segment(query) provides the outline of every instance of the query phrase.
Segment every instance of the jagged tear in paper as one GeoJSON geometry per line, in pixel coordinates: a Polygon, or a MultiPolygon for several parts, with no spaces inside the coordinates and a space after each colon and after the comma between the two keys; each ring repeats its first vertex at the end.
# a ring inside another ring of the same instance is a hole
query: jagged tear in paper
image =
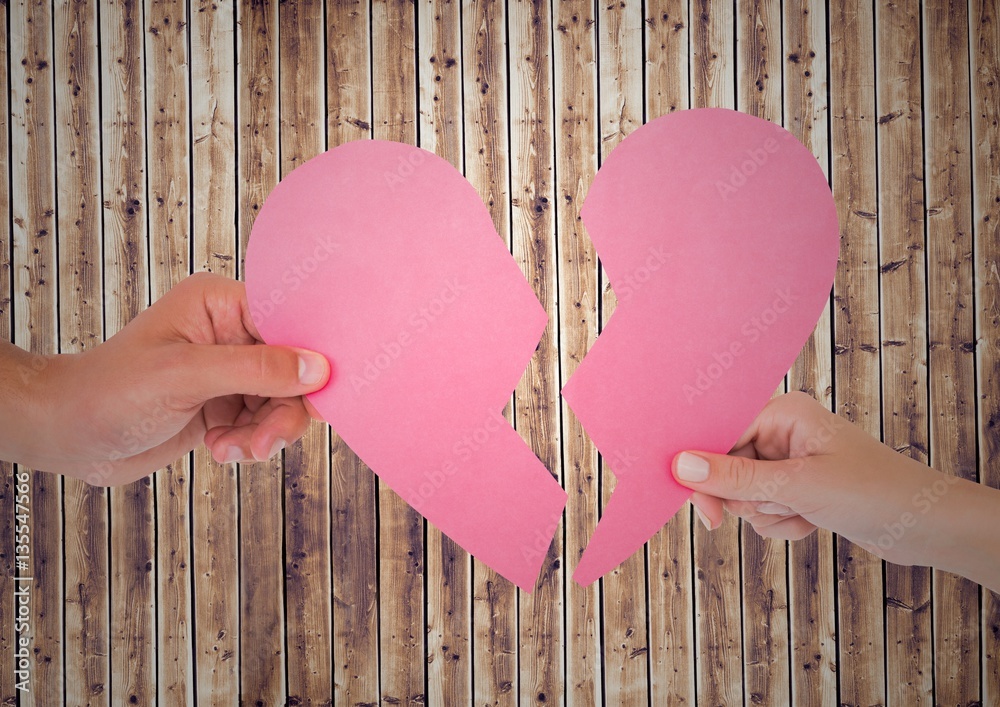
{"type": "Polygon", "coordinates": [[[564,388],[563,394],[617,478],[617,485],[573,577],[585,586],[615,568],[643,545],[684,503],[690,492],[673,481],[669,469],[674,455],[686,449],[727,452],[773,393],[811,333],[829,297],[838,257],[839,233],[834,202],[822,171],[812,154],[780,126],[738,112],[721,109],[699,109],[670,114],[646,124],[627,137],[602,164],[580,212],[620,303],[610,321],[564,388]]]}
{"type": "Polygon", "coordinates": [[[253,227],[246,258],[247,295],[253,319],[266,343],[304,347],[324,353],[334,366],[330,385],[308,398],[357,455],[398,494],[453,540],[524,590],[532,590],[566,502],[565,492],[500,414],[546,327],[547,316],[495,229],[487,209],[473,187],[446,161],[413,146],[381,141],[359,141],[342,145],[307,162],[288,175],[266,200],[253,227]]]}

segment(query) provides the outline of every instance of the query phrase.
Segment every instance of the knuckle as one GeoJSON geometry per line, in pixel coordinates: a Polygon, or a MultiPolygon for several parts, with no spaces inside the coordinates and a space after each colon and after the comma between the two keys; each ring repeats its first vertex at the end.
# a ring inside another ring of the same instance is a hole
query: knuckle
{"type": "Polygon", "coordinates": [[[730,483],[737,489],[748,491],[754,488],[755,482],[755,467],[753,461],[747,458],[735,456],[737,457],[730,457],[729,470],[730,483]]]}

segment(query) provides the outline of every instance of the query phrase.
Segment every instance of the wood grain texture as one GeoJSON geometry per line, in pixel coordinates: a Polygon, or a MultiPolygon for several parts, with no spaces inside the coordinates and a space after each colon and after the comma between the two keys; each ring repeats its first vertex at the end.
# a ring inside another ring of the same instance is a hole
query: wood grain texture
{"type": "MultiPolygon", "coordinates": [[[[378,705],[380,664],[378,646],[377,524],[376,519],[377,493],[375,476],[335,433],[331,433],[331,519],[333,588],[334,690],[335,703],[378,705]]],[[[371,136],[372,124],[369,5],[366,1],[350,3],[327,1],[327,86],[328,142],[331,147],[351,140],[371,136]]]]}
{"type": "MultiPolygon", "coordinates": [[[[927,464],[929,457],[927,378],[926,284],[921,69],[918,3],[877,2],[875,7],[876,87],[879,205],[880,311],[881,315],[883,442],[900,452],[927,464]]],[[[930,571],[926,568],[898,566],[888,563],[885,568],[887,701],[894,704],[921,702],[931,699],[933,674],[931,655],[930,571]]]]}
{"type": "MultiPolygon", "coordinates": [[[[788,545],[789,624],[791,645],[791,702],[795,704],[832,704],[837,698],[837,634],[835,613],[834,554],[833,536],[829,531],[819,530],[806,538],[788,545]]],[[[783,2],[783,69],[782,73],[784,126],[811,151],[829,179],[828,53],[826,43],[826,17],[812,2],[783,2]]],[[[827,303],[817,325],[789,373],[787,388],[808,393],[830,409],[833,405],[831,309],[827,303]]]]}
{"type": "MultiPolygon", "coordinates": [[[[330,457],[328,425],[313,421],[304,437],[285,449],[285,501],[283,510],[285,522],[286,637],[288,662],[288,702],[315,705],[332,705],[332,665],[333,661],[331,587],[330,457]]],[[[326,132],[325,102],[323,0],[279,4],[280,130],[281,176],[285,177],[296,167],[325,150],[326,132]]]]}
{"type": "MultiPolygon", "coordinates": [[[[741,522],[742,556],[743,647],[745,664],[743,676],[745,698],[754,704],[780,705],[789,703],[790,670],[788,637],[789,620],[787,572],[787,542],[760,536],[749,523],[741,522]]],[[[778,124],[782,124],[782,31],[781,2],[736,2],[736,62],[737,110],[778,124]]],[[[784,381],[777,392],[784,393],[784,381]]]]}
{"type": "MultiPolygon", "coordinates": [[[[976,351],[979,482],[1000,489],[1000,271],[1000,179],[1000,57],[997,50],[1000,45],[1000,8],[991,0],[974,0],[969,7],[970,49],[973,214],[977,346],[976,351]]],[[[983,588],[981,638],[982,664],[981,680],[983,705],[1000,701],[1000,595],[983,588]]]]}
{"type": "MultiPolygon", "coordinates": [[[[61,244],[59,253],[60,351],[69,353],[89,350],[104,340],[102,301],[103,297],[101,146],[101,127],[97,40],[98,32],[97,4],[60,2],[54,6],[54,62],[57,144],[61,146],[57,159],[59,208],[57,218],[61,244]]],[[[108,490],[66,477],[64,481],[65,651],[66,703],[97,706],[109,704],[110,687],[108,577],[109,573],[108,490]]]]}
{"type": "MultiPolygon", "coordinates": [[[[694,523],[693,550],[695,573],[695,640],[700,659],[697,667],[697,698],[711,704],[737,703],[744,701],[741,599],[741,552],[740,523],[735,517],[727,515],[719,527],[710,532],[700,523],[694,523]]],[[[712,0],[697,0],[691,7],[691,107],[735,108],[736,79],[734,35],[735,21],[733,5],[712,0]]]]}
{"type": "MultiPolygon", "coordinates": [[[[243,701],[268,705],[283,702],[287,693],[287,666],[285,609],[283,488],[284,484],[283,462],[279,456],[266,462],[239,465],[239,567],[240,601],[239,609],[240,697],[243,701]]],[[[237,262],[241,273],[247,243],[255,217],[267,196],[279,180],[279,101],[278,2],[249,0],[237,6],[237,153],[239,158],[238,175],[238,239],[237,262]]]]}
{"type": "MultiPolygon", "coordinates": [[[[426,671],[424,597],[424,520],[384,483],[378,482],[379,624],[380,684],[380,700],[397,704],[421,703],[425,698],[425,677],[426,671]]],[[[393,0],[377,0],[372,3],[372,39],[373,137],[417,145],[417,100],[415,7],[410,3],[393,0]]]]}
{"type": "MultiPolygon", "coordinates": [[[[102,79],[101,88],[104,218],[104,305],[106,336],[115,334],[148,305],[149,297],[146,144],[143,28],[144,22],[142,6],[136,3],[122,3],[103,8],[100,17],[102,79]]],[[[110,490],[111,522],[110,592],[111,598],[111,700],[144,704],[156,701],[155,540],[153,479],[148,477],[129,485],[110,490]]],[[[146,414],[155,416],[159,401],[146,414]]]]}
{"type": "MultiPolygon", "coordinates": [[[[844,3],[830,11],[830,60],[831,178],[841,232],[841,246],[834,286],[834,381],[849,381],[851,385],[836,385],[834,392],[835,411],[878,439],[881,433],[879,294],[875,122],[873,15],[870,3],[844,3]]],[[[885,704],[885,650],[882,563],[852,542],[836,538],[838,621],[838,653],[839,699],[842,704],[855,705],[885,704]]]]}
{"type": "MultiPolygon", "coordinates": [[[[194,269],[235,278],[237,265],[236,194],[235,132],[236,128],[235,10],[232,6],[199,0],[190,13],[192,212],[192,256],[194,269]]],[[[196,677],[195,693],[199,704],[234,705],[238,703],[240,666],[238,506],[236,464],[217,465],[207,448],[195,449],[191,489],[193,600],[194,605],[193,658],[196,677]]]]}
{"type": "MultiPolygon", "coordinates": [[[[692,509],[685,505],[647,545],[650,704],[695,704],[695,657],[692,589],[694,585],[691,547],[692,509]]],[[[687,3],[679,0],[659,0],[646,3],[645,38],[646,51],[645,106],[647,121],[689,106],[689,58],[690,20],[687,3]]]]}
{"type": "MultiPolygon", "coordinates": [[[[574,278],[559,278],[559,353],[563,386],[596,340],[599,323],[599,289],[597,256],[578,212],[596,171],[599,140],[598,90],[596,73],[597,41],[593,5],[575,0],[562,0],[552,5],[556,186],[555,213],[559,272],[574,272],[574,278]]],[[[565,515],[565,553],[568,574],[573,572],[595,528],[600,500],[598,454],[573,412],[563,401],[561,405],[564,464],[564,486],[569,494],[565,515]]],[[[604,693],[602,664],[600,584],[596,582],[586,588],[568,580],[565,600],[567,625],[565,698],[567,705],[600,704],[604,693]]]]}
{"type": "MultiPolygon", "coordinates": [[[[819,532],[784,548],[731,521],[709,535],[684,510],[612,576],[584,589],[570,579],[615,481],[558,393],[616,307],[578,212],[601,159],[641,122],[693,105],[733,106],[787,125],[829,173],[841,224],[841,252],[832,301],[789,373],[788,388],[803,391],[892,445],[948,472],[999,487],[1000,279],[998,275],[1000,22],[996,2],[817,3],[810,0],[657,0],[586,3],[575,0],[378,0],[227,3],[171,0],[0,2],[0,77],[10,80],[0,105],[0,291],[0,334],[37,353],[89,351],[193,269],[238,278],[255,215],[279,177],[327,147],[374,136],[422,145],[466,171],[551,320],[505,414],[570,495],[534,593],[521,593],[427,524],[384,486],[329,427],[317,425],[278,462],[221,466],[201,447],[144,482],[110,491],[32,471],[32,627],[31,692],[19,704],[451,704],[992,704],[1000,700],[1000,601],[994,593],[947,573],[889,567],[845,539],[819,532]]],[[[0,703],[19,703],[13,686],[13,465],[0,465],[0,703]]]]}
{"type": "MultiPolygon", "coordinates": [[[[471,557],[466,551],[436,528],[428,523],[426,536],[427,638],[427,701],[433,705],[469,704],[472,698],[472,654],[471,557]]],[[[462,70],[461,5],[456,1],[428,0],[417,5],[418,62],[420,146],[445,159],[461,172],[464,166],[462,103],[463,74],[462,70]]]]}
{"type": "MultiPolygon", "coordinates": [[[[149,255],[151,301],[161,297],[190,273],[190,185],[188,19],[186,3],[179,0],[144,0],[147,69],[146,84],[146,129],[148,137],[149,255]],[[149,65],[159,69],[149,73],[149,65]]],[[[154,474],[156,505],[156,549],[157,687],[160,705],[188,705],[194,700],[191,570],[190,517],[191,458],[188,453],[154,474]]]]}
{"type": "MultiPolygon", "coordinates": [[[[976,481],[975,341],[969,73],[968,16],[966,3],[940,1],[923,4],[923,55],[935,58],[923,67],[927,239],[928,357],[930,440],[930,463],[940,471],[976,481]]],[[[932,575],[934,699],[938,704],[969,704],[979,700],[980,657],[977,642],[979,630],[979,587],[973,582],[937,570],[932,575]]]]}
{"type": "MultiPolygon", "coordinates": [[[[613,704],[634,705],[646,704],[648,687],[648,623],[645,591],[646,553],[642,548],[602,578],[603,600],[602,604],[603,626],[604,702],[613,704]]],[[[597,19],[599,77],[598,75],[600,160],[604,160],[618,144],[643,122],[643,105],[642,7],[640,2],[625,1],[598,4],[597,19]]],[[[599,272],[600,308],[600,329],[605,326],[613,314],[617,300],[603,267],[599,272]]],[[[602,458],[600,463],[601,507],[606,507],[615,486],[614,466],[602,458]]]]}
{"type": "MultiPolygon", "coordinates": [[[[17,697],[14,655],[18,649],[14,620],[16,607],[14,594],[16,573],[14,553],[15,517],[15,465],[6,461],[0,461],[0,659],[0,704],[16,704],[17,697]]],[[[0,149],[0,341],[13,342],[12,292],[12,258],[10,197],[11,181],[2,175],[10,175],[10,146],[0,149]]],[[[9,80],[8,48],[8,16],[6,10],[0,16],[0,82],[9,80]]],[[[0,92],[0,144],[3,136],[9,136],[9,93],[0,92]]]]}
{"type": "MultiPolygon", "coordinates": [[[[561,483],[562,471],[558,336],[559,314],[555,217],[555,167],[553,138],[551,5],[547,2],[531,3],[524,0],[507,4],[508,14],[510,107],[511,235],[513,254],[548,316],[548,324],[524,375],[515,391],[515,427],[542,463],[561,483]]],[[[521,704],[563,704],[565,700],[564,624],[563,597],[567,578],[563,544],[563,524],[555,525],[555,540],[548,549],[534,592],[520,595],[519,614],[520,688],[521,704]]]]}
{"type": "MultiPolygon", "coordinates": [[[[11,192],[14,342],[37,355],[57,352],[57,297],[58,289],[56,220],[55,160],[51,15],[48,3],[21,3],[10,8],[10,68],[11,192]]],[[[30,561],[17,571],[20,578],[33,577],[18,584],[28,586],[33,618],[25,634],[30,638],[32,691],[21,695],[22,704],[41,705],[62,701],[63,645],[63,578],[61,558],[61,479],[44,473],[18,466],[16,472],[30,472],[28,529],[30,561]]]]}

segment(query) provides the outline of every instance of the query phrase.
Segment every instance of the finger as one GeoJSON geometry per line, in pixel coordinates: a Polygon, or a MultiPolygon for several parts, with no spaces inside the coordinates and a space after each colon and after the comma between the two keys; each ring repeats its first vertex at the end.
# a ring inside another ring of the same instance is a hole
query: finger
{"type": "Polygon", "coordinates": [[[175,382],[182,395],[203,402],[222,396],[237,395],[287,398],[300,396],[320,389],[328,382],[330,374],[330,364],[322,354],[297,348],[260,345],[218,345],[178,344],[174,354],[177,361],[171,372],[179,378],[175,382]]]}
{"type": "Polygon", "coordinates": [[[681,484],[693,490],[723,499],[753,501],[774,501],[788,505],[792,503],[802,476],[800,469],[809,459],[765,461],[736,456],[698,452],[682,452],[673,459],[672,469],[675,479],[681,484]]]}
{"type": "Polygon", "coordinates": [[[236,427],[232,426],[216,428],[210,432],[217,432],[216,438],[209,448],[215,461],[220,464],[226,464],[239,462],[256,461],[250,451],[251,437],[256,425],[245,425],[236,427]]]}
{"type": "Polygon", "coordinates": [[[696,492],[691,495],[690,500],[699,518],[708,530],[712,530],[720,525],[724,518],[723,501],[715,497],[696,492]]]}
{"type": "Polygon", "coordinates": [[[782,540],[799,540],[806,537],[816,530],[816,526],[809,522],[799,516],[786,518],[776,523],[766,526],[759,526],[755,524],[751,524],[755,531],[763,537],[772,538],[782,540]]]}
{"type": "Polygon", "coordinates": [[[250,451],[257,460],[264,460],[274,456],[289,443],[299,439],[308,429],[310,418],[300,399],[294,399],[273,407],[263,419],[259,421],[251,437],[250,451]]]}

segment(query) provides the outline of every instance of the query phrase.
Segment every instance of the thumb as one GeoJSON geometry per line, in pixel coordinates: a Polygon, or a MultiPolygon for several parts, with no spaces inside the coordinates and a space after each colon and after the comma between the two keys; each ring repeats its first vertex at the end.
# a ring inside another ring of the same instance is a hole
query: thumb
{"type": "Polygon", "coordinates": [[[295,397],[319,390],[329,381],[331,370],[330,364],[322,354],[307,350],[281,346],[255,345],[216,345],[184,344],[183,352],[172,368],[184,393],[203,401],[222,396],[234,394],[256,395],[262,397],[295,397]]]}
{"type": "Polygon", "coordinates": [[[754,501],[774,501],[787,504],[791,501],[796,484],[797,472],[802,466],[802,459],[772,461],[751,459],[746,457],[699,452],[681,452],[673,460],[672,471],[678,483],[699,493],[729,500],[754,501]]]}

